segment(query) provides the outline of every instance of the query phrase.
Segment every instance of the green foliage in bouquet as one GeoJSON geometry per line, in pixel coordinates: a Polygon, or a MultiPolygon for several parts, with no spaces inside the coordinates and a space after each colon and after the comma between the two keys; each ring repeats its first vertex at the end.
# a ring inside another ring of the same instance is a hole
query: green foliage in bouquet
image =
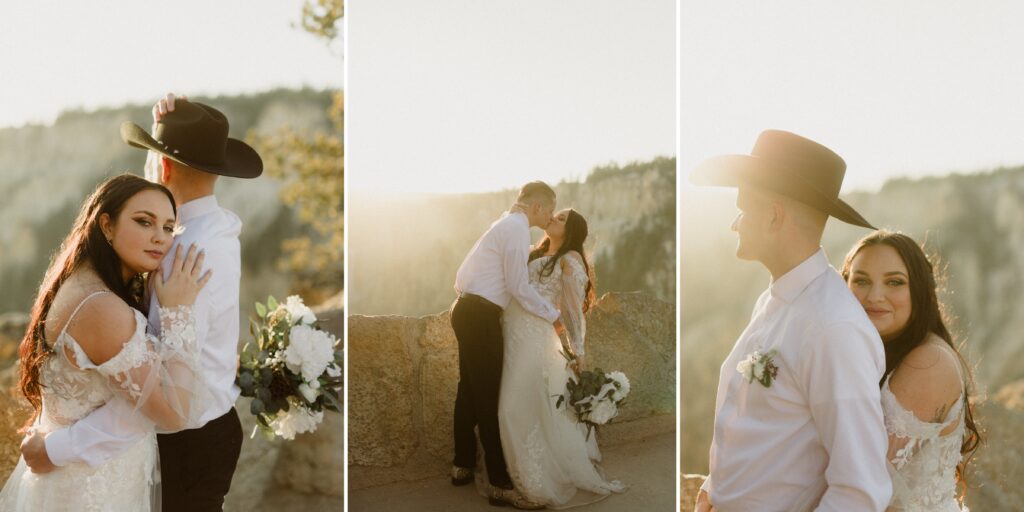
{"type": "Polygon", "coordinates": [[[316,317],[297,295],[289,297],[286,303],[280,303],[271,295],[265,304],[255,303],[257,318],[250,320],[250,333],[253,339],[243,347],[236,383],[240,388],[242,396],[253,397],[249,411],[256,417],[259,430],[270,440],[277,434],[290,440],[297,433],[313,431],[321,420],[324,409],[341,413],[341,391],[343,379],[341,371],[342,350],[339,341],[333,336],[319,329],[316,317]]]}

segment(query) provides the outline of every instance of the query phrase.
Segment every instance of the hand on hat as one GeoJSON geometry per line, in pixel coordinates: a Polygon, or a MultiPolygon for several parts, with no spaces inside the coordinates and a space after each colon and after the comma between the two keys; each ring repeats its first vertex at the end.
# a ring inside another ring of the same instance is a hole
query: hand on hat
{"type": "MultiPolygon", "coordinates": [[[[167,93],[165,97],[160,99],[152,108],[153,122],[151,130],[151,134],[155,134],[157,127],[157,123],[164,115],[175,110],[175,103],[176,97],[174,93],[167,93]]],[[[153,151],[148,151],[144,168],[145,176],[152,181],[158,182],[157,176],[159,176],[160,166],[160,155],[153,151]]],[[[177,99],[187,100],[186,95],[180,95],[177,99]]]]}

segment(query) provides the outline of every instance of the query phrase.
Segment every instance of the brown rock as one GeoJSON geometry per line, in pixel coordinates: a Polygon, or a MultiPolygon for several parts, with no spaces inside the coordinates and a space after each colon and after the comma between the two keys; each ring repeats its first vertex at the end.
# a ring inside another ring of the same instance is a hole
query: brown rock
{"type": "Polygon", "coordinates": [[[349,464],[384,466],[400,464],[411,455],[419,439],[419,433],[414,429],[413,412],[416,390],[415,372],[412,349],[417,331],[416,319],[397,317],[367,317],[355,315],[349,317],[348,371],[349,429],[349,464]]]}

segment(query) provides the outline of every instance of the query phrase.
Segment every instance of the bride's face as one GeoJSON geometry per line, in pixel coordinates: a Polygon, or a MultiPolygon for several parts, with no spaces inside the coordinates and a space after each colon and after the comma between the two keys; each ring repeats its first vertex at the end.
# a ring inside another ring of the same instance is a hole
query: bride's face
{"type": "Polygon", "coordinates": [[[912,308],[908,270],[898,252],[890,245],[880,244],[865,247],[855,256],[851,263],[848,286],[860,302],[883,339],[888,340],[899,334],[908,323],[912,308]]]}
{"type": "Polygon", "coordinates": [[[126,276],[156,270],[173,238],[175,218],[172,206],[166,195],[159,191],[150,189],[141,191],[127,200],[117,218],[112,220],[104,214],[100,220],[101,228],[121,260],[126,276]]]}
{"type": "Polygon", "coordinates": [[[558,240],[563,239],[565,235],[565,226],[569,215],[570,209],[564,209],[554,214],[550,222],[545,230],[545,232],[550,238],[558,240]]]}

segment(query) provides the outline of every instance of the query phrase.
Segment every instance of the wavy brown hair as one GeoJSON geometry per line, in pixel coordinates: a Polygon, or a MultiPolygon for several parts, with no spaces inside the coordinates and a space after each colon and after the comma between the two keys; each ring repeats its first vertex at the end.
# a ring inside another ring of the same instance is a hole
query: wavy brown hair
{"type": "MultiPolygon", "coordinates": [[[[595,277],[592,268],[584,255],[583,245],[588,235],[588,225],[583,216],[571,208],[566,219],[563,243],[552,258],[544,264],[540,272],[541,278],[549,276],[560,258],[571,251],[576,251],[581,257],[588,279],[585,289],[583,305],[583,310],[585,314],[596,300],[595,284],[595,277]]],[[[546,234],[539,244],[530,252],[528,262],[543,256],[549,250],[551,241],[546,234]]]]}
{"type": "Polygon", "coordinates": [[[842,268],[842,277],[849,283],[852,262],[858,253],[866,247],[884,245],[891,247],[898,253],[907,268],[911,302],[911,312],[906,326],[893,338],[883,344],[886,358],[886,370],[878,385],[882,386],[885,381],[913,349],[925,343],[930,333],[943,340],[956,354],[963,370],[964,408],[964,422],[966,431],[961,447],[961,460],[957,467],[957,478],[963,489],[962,498],[966,493],[966,468],[982,440],[980,430],[974,419],[974,403],[967,398],[974,393],[974,382],[971,369],[963,355],[954,343],[952,334],[946,326],[949,322],[945,307],[938,299],[938,273],[920,245],[904,233],[879,230],[869,234],[857,242],[847,255],[842,268]]]}
{"type": "Polygon", "coordinates": [[[132,307],[142,311],[142,296],[136,279],[124,282],[121,259],[107,241],[100,227],[99,217],[106,212],[115,223],[127,200],[144,190],[158,190],[166,195],[176,216],[176,204],[170,191],[161,185],[150,182],[138,176],[126,173],[109,179],[101,183],[83,205],[70,231],[53,258],[46,272],[31,310],[29,324],[19,347],[20,370],[19,389],[35,410],[22,431],[30,427],[40,413],[42,405],[40,375],[41,364],[52,351],[45,338],[45,321],[57,292],[70,275],[87,263],[91,265],[107,287],[132,307]]]}

